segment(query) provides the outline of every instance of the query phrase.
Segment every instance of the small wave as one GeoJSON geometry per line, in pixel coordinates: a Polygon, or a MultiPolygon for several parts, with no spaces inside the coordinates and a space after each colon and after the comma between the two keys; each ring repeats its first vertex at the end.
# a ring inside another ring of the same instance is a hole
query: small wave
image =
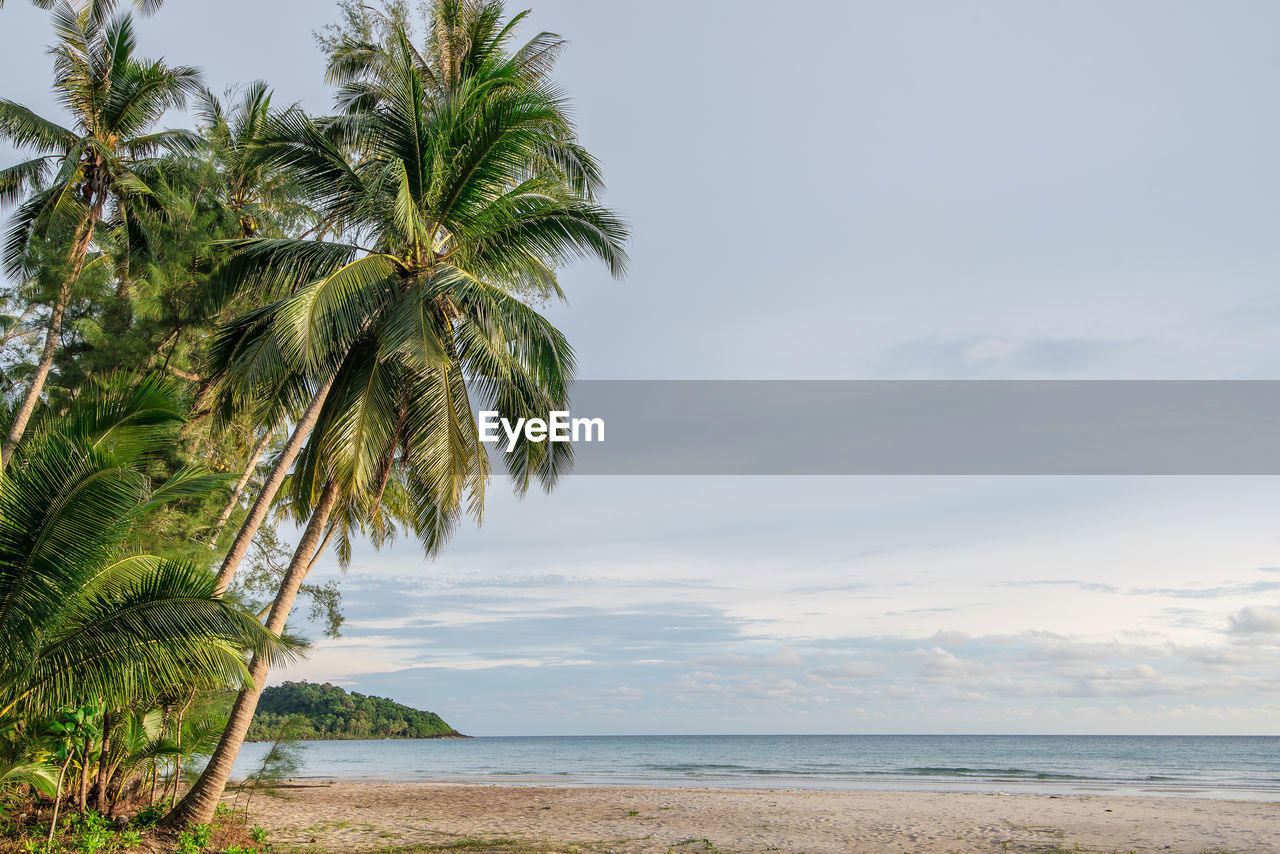
{"type": "Polygon", "coordinates": [[[688,764],[674,764],[670,765],[652,764],[640,766],[647,770],[677,773],[693,773],[711,771],[743,771],[750,772],[756,770],[744,765],[728,764],[712,764],[690,763],[688,764]]]}
{"type": "Polygon", "coordinates": [[[1044,772],[1018,768],[980,768],[937,766],[903,768],[896,773],[914,776],[1004,778],[1046,780],[1089,780],[1093,778],[1062,773],[1044,772]]]}

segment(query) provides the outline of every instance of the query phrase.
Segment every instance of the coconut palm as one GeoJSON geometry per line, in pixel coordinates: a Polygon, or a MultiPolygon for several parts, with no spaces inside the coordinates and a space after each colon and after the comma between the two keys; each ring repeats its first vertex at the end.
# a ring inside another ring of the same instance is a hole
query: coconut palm
{"type": "Polygon", "coordinates": [[[35,153],[35,157],[0,171],[0,204],[20,202],[5,244],[4,263],[14,278],[27,278],[22,269],[28,246],[37,238],[69,241],[67,272],[52,305],[41,354],[28,389],[18,407],[0,451],[0,469],[8,461],[34,412],[53,362],[64,317],[102,218],[114,216],[128,233],[129,206],[149,193],[136,165],[164,151],[191,150],[199,140],[187,131],[152,130],[167,109],[181,105],[199,86],[198,71],[135,58],[134,22],[128,15],[107,19],[108,4],[95,3],[78,9],[60,1],[52,5],[57,42],[53,49],[56,98],[75,120],[71,129],[11,101],[0,99],[0,139],[35,153]]]}
{"type": "Polygon", "coordinates": [[[33,733],[23,731],[17,720],[11,718],[6,720],[0,719],[0,800],[9,795],[12,790],[30,786],[46,796],[54,796],[57,789],[58,768],[50,762],[50,756],[46,745],[33,733]]]}
{"type": "Polygon", "coordinates": [[[242,656],[247,649],[267,661],[280,649],[279,641],[251,617],[214,595],[214,576],[202,568],[128,550],[130,531],[145,515],[171,501],[208,492],[212,479],[193,470],[183,470],[162,483],[152,483],[139,471],[181,419],[175,385],[155,377],[138,381],[120,376],[107,380],[104,393],[82,396],[66,418],[49,421],[22,442],[0,488],[0,717],[24,720],[89,701],[120,709],[133,698],[192,684],[242,685],[248,677],[242,656]]]}
{"type": "Polygon", "coordinates": [[[223,205],[238,224],[241,238],[249,238],[298,229],[310,216],[310,209],[299,202],[300,190],[294,184],[291,173],[273,166],[257,155],[256,144],[262,132],[279,112],[272,109],[272,92],[264,81],[256,81],[239,90],[237,97],[220,98],[206,88],[195,99],[200,132],[213,155],[211,165],[218,171],[223,205]]]}
{"type": "MultiPolygon", "coordinates": [[[[240,238],[250,238],[301,230],[311,217],[311,210],[300,202],[300,192],[288,171],[270,165],[257,155],[256,144],[261,133],[276,113],[271,106],[272,92],[263,81],[255,81],[239,91],[237,98],[220,98],[206,88],[195,98],[201,133],[212,156],[204,167],[216,174],[201,176],[201,186],[211,183],[219,187],[219,203],[229,218],[234,219],[240,238]]],[[[258,430],[248,443],[242,473],[214,521],[207,536],[211,549],[216,549],[222,532],[239,504],[241,496],[257,469],[279,426],[273,422],[258,430]]],[[[195,300],[194,310],[208,313],[226,309],[195,300]]]]}
{"type": "MultiPolygon", "coordinates": [[[[223,337],[233,352],[222,360],[261,385],[287,371],[309,371],[308,390],[290,389],[307,402],[264,487],[224,561],[219,579],[228,584],[308,434],[317,424],[343,364],[359,364],[378,393],[365,397],[370,405],[343,418],[350,431],[393,430],[390,353],[421,374],[407,404],[411,419],[432,421],[451,411],[454,446],[477,446],[461,372],[438,369],[454,362],[475,376],[480,391],[513,411],[541,385],[562,397],[573,362],[564,338],[516,295],[559,296],[554,266],[575,255],[600,256],[616,274],[625,267],[624,228],[617,218],[591,200],[599,172],[574,140],[561,98],[524,67],[523,50],[509,56],[499,52],[439,98],[428,94],[419,55],[402,32],[387,47],[367,109],[335,121],[313,122],[295,111],[280,117],[260,146],[268,158],[297,170],[319,215],[361,244],[285,239],[247,241],[222,271],[221,281],[283,298],[246,315],[223,337]],[[361,347],[380,353],[377,372],[348,357],[361,347]],[[531,367],[523,378],[509,366],[522,360],[531,367]],[[527,375],[539,380],[516,391],[527,375]]],[[[377,466],[375,444],[353,459],[366,480],[377,466]]]]}
{"type": "MultiPolygon", "coordinates": [[[[560,294],[554,269],[571,257],[596,256],[616,274],[625,268],[625,226],[592,199],[599,173],[576,144],[562,98],[527,63],[528,51],[505,51],[509,30],[497,29],[494,50],[461,71],[434,74],[401,28],[393,26],[380,54],[359,77],[371,95],[340,119],[315,122],[294,111],[277,118],[259,145],[265,157],[297,171],[318,213],[351,241],[247,240],[222,271],[221,282],[276,297],[229,325],[211,349],[227,395],[290,400],[297,424],[222,567],[220,579],[229,582],[291,466],[294,501],[310,518],[268,616],[267,628],[280,632],[336,509],[340,524],[354,507],[370,513],[396,471],[409,497],[402,513],[431,552],[440,547],[461,512],[479,515],[489,462],[476,433],[472,400],[516,418],[565,407],[574,364],[566,339],[519,296],[560,294]]],[[[257,690],[240,693],[221,742],[200,779],[167,820],[172,825],[210,820],[257,705],[257,690]]],[[[504,458],[519,487],[552,483],[570,459],[566,445],[523,444],[504,458]]],[[[464,4],[471,14],[502,7],[491,4],[464,4]]],[[[259,685],[267,665],[256,660],[250,668],[259,685]]]]}
{"type": "MultiPolygon", "coordinates": [[[[133,5],[136,10],[145,15],[150,15],[163,6],[164,0],[133,0],[133,5]]],[[[92,5],[99,17],[105,17],[113,13],[118,4],[115,0],[93,0],[92,5]]],[[[56,0],[31,0],[32,5],[45,9],[52,9],[56,4],[56,0]]],[[[0,8],[4,7],[4,0],[0,0],[0,8]]]]}

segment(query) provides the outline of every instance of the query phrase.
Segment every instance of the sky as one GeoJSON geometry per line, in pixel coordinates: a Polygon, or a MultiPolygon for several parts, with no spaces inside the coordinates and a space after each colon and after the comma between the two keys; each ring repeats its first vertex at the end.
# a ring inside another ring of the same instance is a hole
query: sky
{"type": "MultiPolygon", "coordinates": [[[[632,272],[620,283],[587,263],[562,271],[570,304],[547,309],[575,346],[584,379],[1279,379],[1280,221],[1279,5],[1268,2],[793,2],[528,0],[536,6],[524,33],[548,28],[571,40],[556,77],[571,95],[583,142],[604,162],[609,202],[632,224],[632,272]]],[[[437,711],[459,730],[477,735],[708,732],[1074,732],[1275,734],[1280,700],[1280,481],[1264,477],[578,477],[523,501],[493,488],[483,527],[463,530],[441,558],[427,563],[413,542],[357,551],[347,574],[326,558],[318,580],[339,579],[348,616],[341,640],[318,640],[309,659],[272,677],[329,681],[437,711]]],[[[171,2],[140,27],[142,53],[202,66],[213,89],[265,77],[283,101],[323,112],[330,102],[310,30],[336,18],[331,4],[314,0],[171,2]]],[[[1,11],[0,95],[50,110],[47,13],[12,0],[1,11]]]]}

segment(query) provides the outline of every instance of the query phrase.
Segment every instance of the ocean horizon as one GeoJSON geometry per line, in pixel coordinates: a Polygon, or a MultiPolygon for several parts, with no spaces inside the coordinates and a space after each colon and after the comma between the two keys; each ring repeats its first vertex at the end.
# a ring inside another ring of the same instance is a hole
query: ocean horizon
{"type": "MultiPolygon", "coordinates": [[[[1053,795],[1119,794],[1280,801],[1280,736],[990,735],[694,735],[562,736],[485,736],[462,739],[394,739],[303,742],[301,778],[343,780],[440,781],[494,784],[585,785],[633,785],[674,787],[826,789],[1031,793],[1053,795]]],[[[235,776],[244,777],[261,761],[270,744],[246,744],[236,765],[235,776]]]]}

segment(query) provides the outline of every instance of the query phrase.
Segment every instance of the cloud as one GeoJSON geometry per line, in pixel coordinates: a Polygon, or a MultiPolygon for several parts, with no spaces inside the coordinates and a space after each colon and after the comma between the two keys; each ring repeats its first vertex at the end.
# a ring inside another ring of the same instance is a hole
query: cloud
{"type": "Polygon", "coordinates": [[[838,664],[822,666],[809,671],[809,675],[825,679],[848,679],[874,677],[882,676],[888,672],[886,665],[881,663],[862,661],[849,661],[838,664]]]}
{"type": "Polygon", "coordinates": [[[1087,592],[1096,592],[1132,596],[1153,596],[1167,598],[1196,599],[1216,599],[1221,597],[1250,595],[1280,590],[1280,582],[1270,581],[1241,582],[1207,587],[1121,587],[1113,584],[1062,579],[1018,581],[1005,582],[1004,586],[1015,587],[1056,586],[1072,587],[1087,592]]]}
{"type": "Polygon", "coordinates": [[[759,656],[735,654],[731,654],[712,656],[696,659],[694,663],[700,666],[716,667],[775,668],[790,668],[799,667],[804,664],[804,658],[794,647],[783,646],[775,654],[767,656],[759,656]]]}
{"type": "Polygon", "coordinates": [[[930,681],[970,676],[976,666],[960,658],[942,647],[935,646],[927,649],[919,649],[907,654],[907,658],[914,663],[917,675],[930,681]]]}
{"type": "Polygon", "coordinates": [[[1228,619],[1228,633],[1239,635],[1280,634],[1280,609],[1269,608],[1256,606],[1249,606],[1242,609],[1228,619]]]}
{"type": "MultiPolygon", "coordinates": [[[[640,480],[646,531],[694,517],[702,503],[718,508],[743,500],[776,514],[784,491],[793,532],[782,545],[765,537],[766,518],[726,511],[683,539],[638,540],[634,551],[616,543],[513,562],[502,549],[451,555],[429,570],[409,572],[395,562],[372,563],[341,580],[350,617],[344,642],[318,641],[304,674],[443,712],[461,730],[477,734],[645,732],[664,719],[692,732],[748,732],[771,728],[796,732],[1057,730],[1132,731],[1187,702],[1209,710],[1235,705],[1254,712],[1231,718],[1237,731],[1264,731],[1262,712],[1280,693],[1271,652],[1278,635],[1264,629],[1270,602],[1280,575],[1263,570],[1275,551],[1269,537],[1231,529],[1233,547],[1221,546],[1221,532],[1192,536],[1205,508],[1200,496],[1181,518],[1161,502],[1170,490],[1137,490],[1154,525],[1191,533],[1179,541],[1133,533],[1152,530],[1144,518],[1112,518],[1120,502],[1075,481],[1040,498],[1044,481],[869,480],[815,479],[773,481],[768,490],[753,481],[659,489],[640,480]],[[1052,530],[1079,532],[1081,547],[1047,553],[1036,521],[1045,506],[1057,512],[1052,530]],[[1032,527],[1010,537],[1013,521],[1032,527]]],[[[622,494],[585,488],[585,478],[569,484],[582,507],[619,506],[622,494]]],[[[524,521],[514,530],[491,524],[485,534],[500,540],[524,535],[524,521]]],[[[1274,506],[1258,503],[1240,526],[1272,517],[1274,506]]],[[[1216,501],[1237,521],[1242,501],[1216,501]]],[[[1206,710],[1206,731],[1230,729],[1206,710]]],[[[1179,720],[1180,731],[1195,731],[1194,717],[1179,720]]]]}

